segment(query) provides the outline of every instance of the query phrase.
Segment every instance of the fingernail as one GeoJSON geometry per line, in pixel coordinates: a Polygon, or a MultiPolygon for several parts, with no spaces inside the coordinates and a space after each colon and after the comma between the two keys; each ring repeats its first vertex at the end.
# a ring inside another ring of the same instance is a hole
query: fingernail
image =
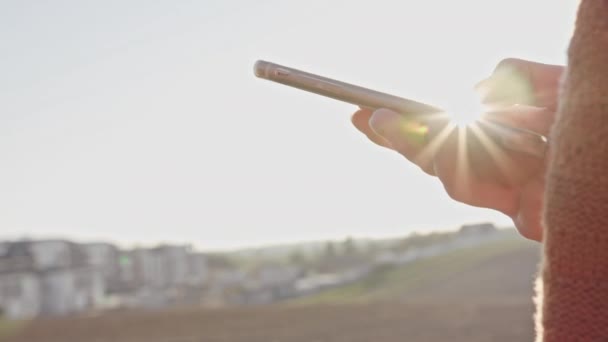
{"type": "Polygon", "coordinates": [[[390,140],[391,136],[395,134],[398,129],[401,120],[401,116],[397,113],[387,109],[380,109],[375,111],[370,118],[369,123],[370,126],[375,133],[385,138],[390,140]]]}
{"type": "Polygon", "coordinates": [[[390,144],[397,145],[404,143],[412,143],[419,144],[423,143],[427,133],[428,133],[428,128],[412,120],[406,119],[403,115],[387,109],[379,109],[374,112],[369,120],[369,124],[373,131],[387,140],[390,144]]]}

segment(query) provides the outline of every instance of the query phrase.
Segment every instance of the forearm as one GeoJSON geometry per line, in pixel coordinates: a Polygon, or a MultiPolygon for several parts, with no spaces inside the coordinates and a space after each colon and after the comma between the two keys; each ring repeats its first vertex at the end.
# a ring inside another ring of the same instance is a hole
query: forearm
{"type": "Polygon", "coordinates": [[[598,341],[608,339],[608,0],[582,0],[578,15],[577,26],[569,50],[568,68],[562,91],[558,116],[551,135],[552,149],[547,177],[545,219],[545,252],[543,270],[544,297],[542,309],[543,341],[598,341]]]}

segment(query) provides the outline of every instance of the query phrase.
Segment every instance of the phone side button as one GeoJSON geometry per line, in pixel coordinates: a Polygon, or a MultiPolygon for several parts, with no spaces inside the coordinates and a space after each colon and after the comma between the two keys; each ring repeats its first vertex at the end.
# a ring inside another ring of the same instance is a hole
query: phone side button
{"type": "Polygon", "coordinates": [[[290,75],[290,72],[287,70],[282,68],[278,68],[274,70],[275,77],[276,76],[281,77],[285,77],[290,75]]]}

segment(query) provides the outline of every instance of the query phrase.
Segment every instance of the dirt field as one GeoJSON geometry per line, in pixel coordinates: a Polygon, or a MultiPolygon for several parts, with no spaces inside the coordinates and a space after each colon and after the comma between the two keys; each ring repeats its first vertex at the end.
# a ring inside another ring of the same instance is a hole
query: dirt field
{"type": "Polygon", "coordinates": [[[532,282],[538,258],[538,247],[524,242],[510,245],[504,244],[487,249],[454,254],[380,274],[364,283],[323,295],[306,304],[285,304],[278,306],[215,310],[186,310],[151,313],[108,313],[103,316],[34,321],[26,325],[10,338],[4,338],[3,342],[194,342],[325,342],[462,341],[471,342],[533,341],[533,329],[532,282]]]}
{"type": "Polygon", "coordinates": [[[533,334],[531,317],[532,307],[528,302],[488,303],[481,305],[458,303],[443,303],[432,305],[425,303],[393,303],[337,305],[339,306],[274,307],[220,311],[185,311],[168,313],[115,315],[103,317],[37,321],[17,336],[6,340],[13,342],[80,342],[84,341],[145,342],[315,342],[424,341],[465,341],[469,342],[484,341],[531,341],[533,334]]]}

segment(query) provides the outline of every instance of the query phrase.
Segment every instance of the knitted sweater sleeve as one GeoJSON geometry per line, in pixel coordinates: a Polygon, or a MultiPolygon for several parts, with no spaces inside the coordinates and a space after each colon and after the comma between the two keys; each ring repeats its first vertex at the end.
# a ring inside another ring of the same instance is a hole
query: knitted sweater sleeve
{"type": "Polygon", "coordinates": [[[542,330],[537,339],[545,342],[608,341],[608,0],[582,0],[578,11],[576,26],[568,52],[568,68],[563,82],[557,119],[552,131],[544,210],[545,227],[544,258],[542,270],[543,298],[540,310],[542,330]]]}

